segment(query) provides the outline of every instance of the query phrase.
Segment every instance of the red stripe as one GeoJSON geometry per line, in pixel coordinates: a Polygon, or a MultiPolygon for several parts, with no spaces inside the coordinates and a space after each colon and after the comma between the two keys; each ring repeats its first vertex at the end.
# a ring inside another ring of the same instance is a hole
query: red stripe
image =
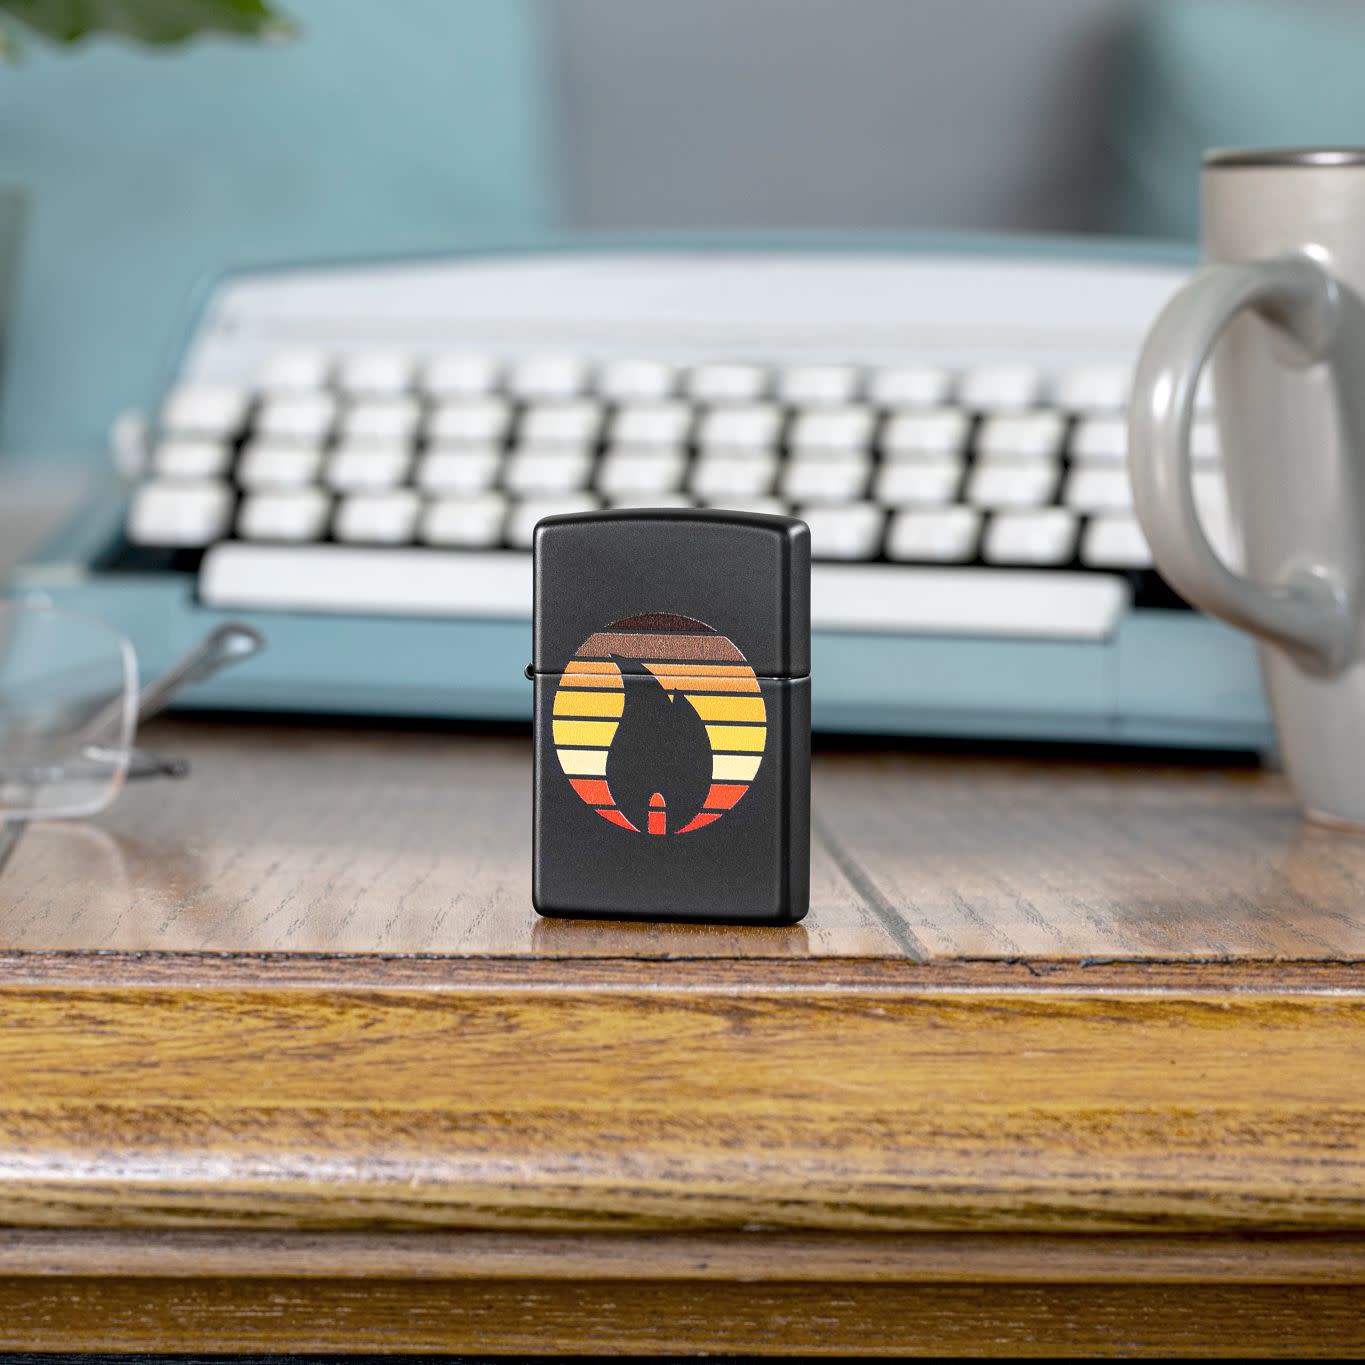
{"type": "Polygon", "coordinates": [[[593,806],[613,805],[614,801],[606,779],[571,779],[571,784],[581,798],[593,806]]]}
{"type": "Polygon", "coordinates": [[[748,789],[748,784],[717,784],[713,783],[704,802],[705,806],[712,809],[730,809],[741,799],[748,789]]]}
{"type": "Polygon", "coordinates": [[[689,832],[700,828],[719,819],[721,814],[703,812],[695,816],[691,821],[676,832],[679,834],[689,832]]]}
{"type": "Polygon", "coordinates": [[[620,811],[614,808],[610,809],[597,808],[597,813],[604,818],[622,827],[635,832],[639,832],[637,827],[620,811]]]}

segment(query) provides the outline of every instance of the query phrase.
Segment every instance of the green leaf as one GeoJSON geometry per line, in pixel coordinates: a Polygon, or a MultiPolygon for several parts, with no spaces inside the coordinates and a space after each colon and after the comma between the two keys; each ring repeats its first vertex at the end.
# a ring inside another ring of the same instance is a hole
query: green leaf
{"type": "Polygon", "coordinates": [[[0,0],[0,9],[40,35],[62,43],[75,43],[95,33],[111,33],[150,45],[176,44],[202,32],[219,32],[241,36],[270,38],[292,36],[294,24],[265,0],[0,0]]]}

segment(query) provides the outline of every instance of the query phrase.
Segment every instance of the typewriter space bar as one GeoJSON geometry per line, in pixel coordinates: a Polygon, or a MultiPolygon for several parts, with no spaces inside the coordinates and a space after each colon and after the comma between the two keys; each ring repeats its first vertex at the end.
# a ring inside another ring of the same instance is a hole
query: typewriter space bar
{"type": "MultiPolygon", "coordinates": [[[[203,560],[199,582],[200,600],[212,607],[372,615],[530,619],[532,556],[523,552],[351,547],[337,545],[275,546],[230,542],[211,547],[203,560]]],[[[1083,572],[819,563],[812,573],[812,624],[817,629],[887,633],[1005,636],[1098,640],[1110,636],[1131,600],[1126,580],[1117,576],[1083,572]]]]}

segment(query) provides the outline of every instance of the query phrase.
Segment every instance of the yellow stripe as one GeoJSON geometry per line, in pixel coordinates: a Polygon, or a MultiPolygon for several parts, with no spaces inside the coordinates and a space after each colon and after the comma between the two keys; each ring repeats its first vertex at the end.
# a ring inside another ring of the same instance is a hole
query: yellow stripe
{"type": "Polygon", "coordinates": [[[765,745],[766,733],[766,726],[707,725],[706,728],[713,751],[762,751],[765,745]]]}
{"type": "Polygon", "coordinates": [[[748,697],[697,695],[685,694],[698,715],[704,720],[727,721],[766,721],[766,716],[763,697],[748,697]]]}
{"type": "Polygon", "coordinates": [[[608,722],[565,720],[553,720],[553,738],[556,746],[595,745],[604,747],[609,746],[613,738],[619,722],[613,721],[608,722]]]}
{"type": "Polygon", "coordinates": [[[561,687],[554,698],[553,713],[557,716],[609,716],[618,718],[622,715],[624,703],[624,692],[600,692],[570,689],[561,687]]]}
{"type": "Polygon", "coordinates": [[[750,781],[754,779],[761,761],[761,756],[749,756],[729,754],[716,754],[713,758],[713,781],[750,781]]]}
{"type": "Polygon", "coordinates": [[[607,749],[559,749],[557,753],[563,771],[570,776],[605,776],[607,749]]]}

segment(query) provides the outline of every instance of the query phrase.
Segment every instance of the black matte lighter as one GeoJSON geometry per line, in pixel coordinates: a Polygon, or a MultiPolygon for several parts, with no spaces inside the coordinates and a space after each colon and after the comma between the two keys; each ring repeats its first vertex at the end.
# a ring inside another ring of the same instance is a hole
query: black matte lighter
{"type": "Polygon", "coordinates": [[[533,681],[535,685],[534,906],[542,915],[776,924],[801,920],[809,902],[810,651],[810,540],[805,523],[785,517],[677,509],[555,516],[536,527],[533,681]]]}

